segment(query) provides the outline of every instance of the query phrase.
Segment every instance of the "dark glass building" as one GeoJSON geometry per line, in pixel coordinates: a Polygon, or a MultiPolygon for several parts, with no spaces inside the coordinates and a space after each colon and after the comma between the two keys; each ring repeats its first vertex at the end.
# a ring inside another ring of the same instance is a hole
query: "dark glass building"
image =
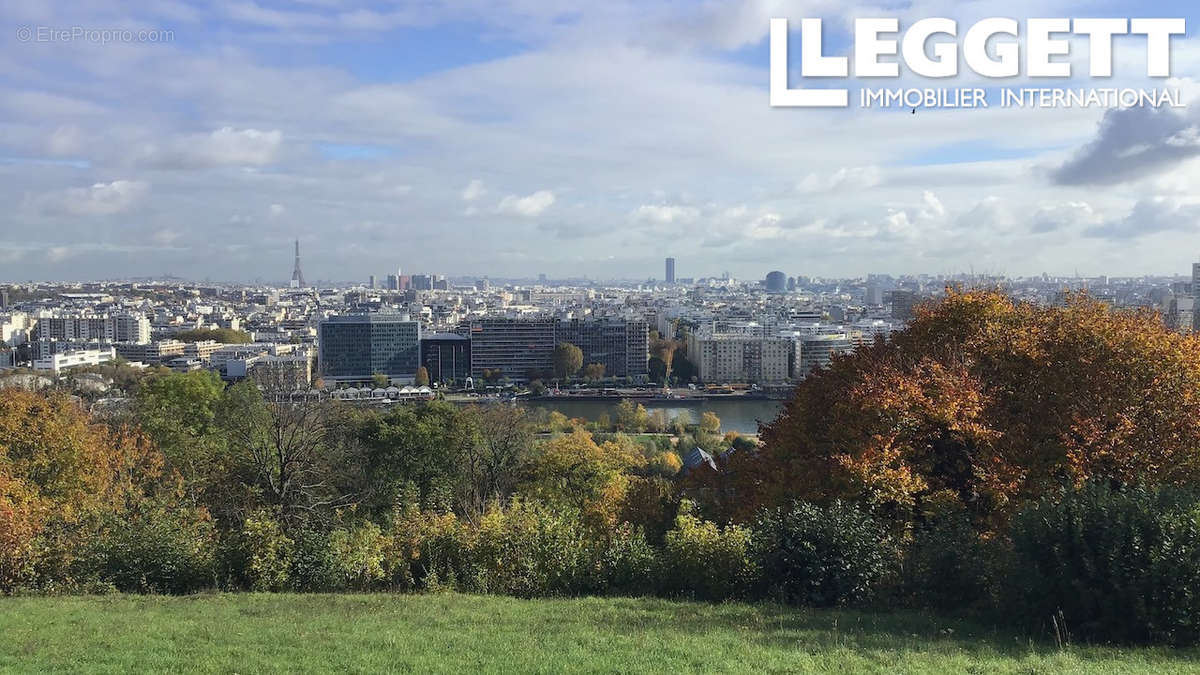
{"type": "Polygon", "coordinates": [[[382,374],[391,379],[413,379],[420,362],[420,327],[418,322],[409,320],[407,315],[395,313],[359,313],[330,317],[319,324],[319,362],[322,378],[333,381],[368,381],[376,374],[382,374]]]}
{"type": "Polygon", "coordinates": [[[428,370],[430,383],[454,383],[460,386],[471,374],[471,339],[465,336],[452,333],[432,333],[421,336],[421,364],[428,370]]]}

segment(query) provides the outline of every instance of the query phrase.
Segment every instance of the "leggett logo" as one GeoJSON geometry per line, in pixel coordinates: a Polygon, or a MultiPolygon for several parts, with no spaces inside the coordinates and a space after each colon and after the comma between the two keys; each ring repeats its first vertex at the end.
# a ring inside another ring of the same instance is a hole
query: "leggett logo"
{"type": "MultiPolygon", "coordinates": [[[[1146,77],[1170,77],[1172,37],[1186,34],[1184,18],[1037,18],[1022,23],[1010,18],[986,18],[968,27],[959,43],[958,21],[941,17],[918,20],[901,35],[899,18],[865,18],[854,21],[853,61],[855,78],[900,78],[902,66],[914,75],[934,80],[958,76],[960,60],[973,72],[982,78],[1072,78],[1071,36],[1086,36],[1088,43],[1088,75],[1092,78],[1110,78],[1113,74],[1113,47],[1115,39],[1143,39],[1146,47],[1146,77]]],[[[1181,106],[1178,90],[1113,89],[1013,88],[998,90],[1001,107],[1129,106],[1143,104],[1181,106]]],[[[789,20],[775,18],[770,20],[770,105],[774,107],[849,107],[850,89],[789,87],[789,20]]],[[[862,89],[858,92],[860,107],[989,107],[989,91],[979,88],[947,89],[862,89]]],[[[850,57],[824,55],[822,19],[806,18],[801,20],[800,78],[850,78],[850,57]]]]}

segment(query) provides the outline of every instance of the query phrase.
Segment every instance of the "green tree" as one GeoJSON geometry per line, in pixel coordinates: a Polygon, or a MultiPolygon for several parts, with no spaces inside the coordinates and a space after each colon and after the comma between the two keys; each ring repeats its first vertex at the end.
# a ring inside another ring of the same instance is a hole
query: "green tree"
{"type": "Polygon", "coordinates": [[[192,343],[201,341],[212,340],[226,344],[247,344],[252,342],[251,336],[244,331],[221,328],[198,328],[177,333],[174,337],[180,341],[192,343]]]}
{"type": "Polygon", "coordinates": [[[593,363],[587,365],[584,371],[586,379],[593,382],[596,382],[604,379],[606,367],[601,363],[593,363]]]}
{"type": "Polygon", "coordinates": [[[213,506],[224,497],[218,493],[230,469],[230,461],[226,441],[216,420],[216,415],[225,394],[225,387],[219,376],[211,371],[194,371],[186,373],[172,373],[147,380],[140,388],[134,402],[134,414],[141,427],[163,452],[168,467],[178,472],[184,480],[184,487],[194,504],[213,506]]]}
{"type": "Polygon", "coordinates": [[[372,376],[372,383],[377,388],[384,388],[389,387],[390,381],[387,375],[380,373],[374,373],[372,376]]]}
{"type": "Polygon", "coordinates": [[[552,360],[555,377],[562,380],[568,380],[576,374],[583,366],[583,354],[581,349],[573,344],[564,342],[557,345],[552,353],[552,360]]]}

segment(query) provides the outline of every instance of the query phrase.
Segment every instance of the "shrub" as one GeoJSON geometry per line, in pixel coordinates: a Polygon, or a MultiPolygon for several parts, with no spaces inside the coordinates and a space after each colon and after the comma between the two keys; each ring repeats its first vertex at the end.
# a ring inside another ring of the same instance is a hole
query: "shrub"
{"type": "Polygon", "coordinates": [[[118,590],[126,592],[183,594],[214,586],[216,537],[213,525],[205,512],[191,508],[159,503],[148,503],[126,512],[108,517],[98,534],[82,544],[83,554],[76,560],[76,579],[110,584],[118,590]]]}
{"type": "Polygon", "coordinates": [[[671,593],[712,600],[745,597],[756,583],[759,571],[751,554],[751,535],[749,529],[733,524],[722,527],[693,515],[694,506],[690,501],[681,504],[674,528],[666,534],[665,541],[663,579],[664,589],[671,593]]]}
{"type": "Polygon", "coordinates": [[[894,570],[898,559],[897,550],[885,528],[864,510],[852,504],[836,501],[826,507],[798,501],[790,507],[763,511],[753,527],[755,554],[761,565],[765,589],[787,603],[825,607],[851,603],[868,598],[894,570]]]}
{"type": "Polygon", "coordinates": [[[284,533],[278,521],[269,514],[260,511],[247,518],[240,531],[234,534],[227,543],[224,558],[226,574],[234,585],[256,591],[276,591],[288,588],[294,548],[294,541],[284,533]]]}
{"type": "Polygon", "coordinates": [[[1007,570],[1008,548],[999,537],[982,538],[965,514],[943,516],[917,527],[905,552],[903,571],[903,590],[907,601],[918,606],[940,609],[960,609],[965,608],[988,609],[997,606],[1000,578],[1007,570]]]}
{"type": "Polygon", "coordinates": [[[412,588],[428,590],[446,589],[468,591],[479,590],[478,575],[472,557],[474,533],[452,513],[425,512],[409,507],[394,515],[382,563],[388,583],[398,588],[412,588]]]}
{"type": "Polygon", "coordinates": [[[648,543],[641,529],[627,522],[618,526],[608,540],[599,544],[594,558],[598,591],[626,595],[648,595],[657,591],[660,586],[661,561],[657,549],[648,543]]]}
{"type": "Polygon", "coordinates": [[[332,546],[329,533],[312,529],[302,529],[292,535],[293,545],[289,575],[289,586],[297,591],[311,592],[340,590],[343,586],[343,579],[340,574],[338,558],[332,546]]]}
{"type": "Polygon", "coordinates": [[[1104,484],[1088,484],[1077,490],[1067,490],[1055,498],[1046,497],[1020,512],[1013,523],[1012,534],[1016,566],[1011,576],[1019,606],[1014,608],[1023,619],[1038,621],[1060,620],[1057,628],[1086,639],[1125,642],[1195,643],[1200,635],[1200,512],[1200,495],[1172,488],[1112,488],[1104,484]]]}
{"type": "Polygon", "coordinates": [[[330,536],[330,546],[340,583],[349,588],[364,590],[385,578],[384,553],[386,543],[379,527],[372,522],[365,522],[346,529],[337,529],[330,536]]]}
{"type": "Polygon", "coordinates": [[[587,584],[595,584],[595,578],[589,575],[590,543],[580,518],[569,509],[554,509],[538,503],[515,500],[508,508],[493,506],[482,516],[474,556],[479,568],[484,591],[526,597],[567,595],[581,592],[587,584]]]}

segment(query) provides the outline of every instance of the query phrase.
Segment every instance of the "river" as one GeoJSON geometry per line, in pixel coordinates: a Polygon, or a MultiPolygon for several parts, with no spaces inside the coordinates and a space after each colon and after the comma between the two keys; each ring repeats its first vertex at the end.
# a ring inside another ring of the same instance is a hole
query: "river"
{"type": "MultiPolygon", "coordinates": [[[[657,403],[646,406],[651,413],[664,409],[670,418],[688,414],[693,422],[698,421],[701,413],[711,411],[720,418],[723,431],[734,431],[744,434],[757,434],[759,421],[768,422],[774,419],[786,403],[782,401],[755,399],[751,400],[707,400],[691,405],[673,405],[669,403],[657,403]]],[[[569,417],[593,421],[605,414],[613,415],[616,401],[543,401],[529,403],[530,407],[559,412],[569,417]]]]}

